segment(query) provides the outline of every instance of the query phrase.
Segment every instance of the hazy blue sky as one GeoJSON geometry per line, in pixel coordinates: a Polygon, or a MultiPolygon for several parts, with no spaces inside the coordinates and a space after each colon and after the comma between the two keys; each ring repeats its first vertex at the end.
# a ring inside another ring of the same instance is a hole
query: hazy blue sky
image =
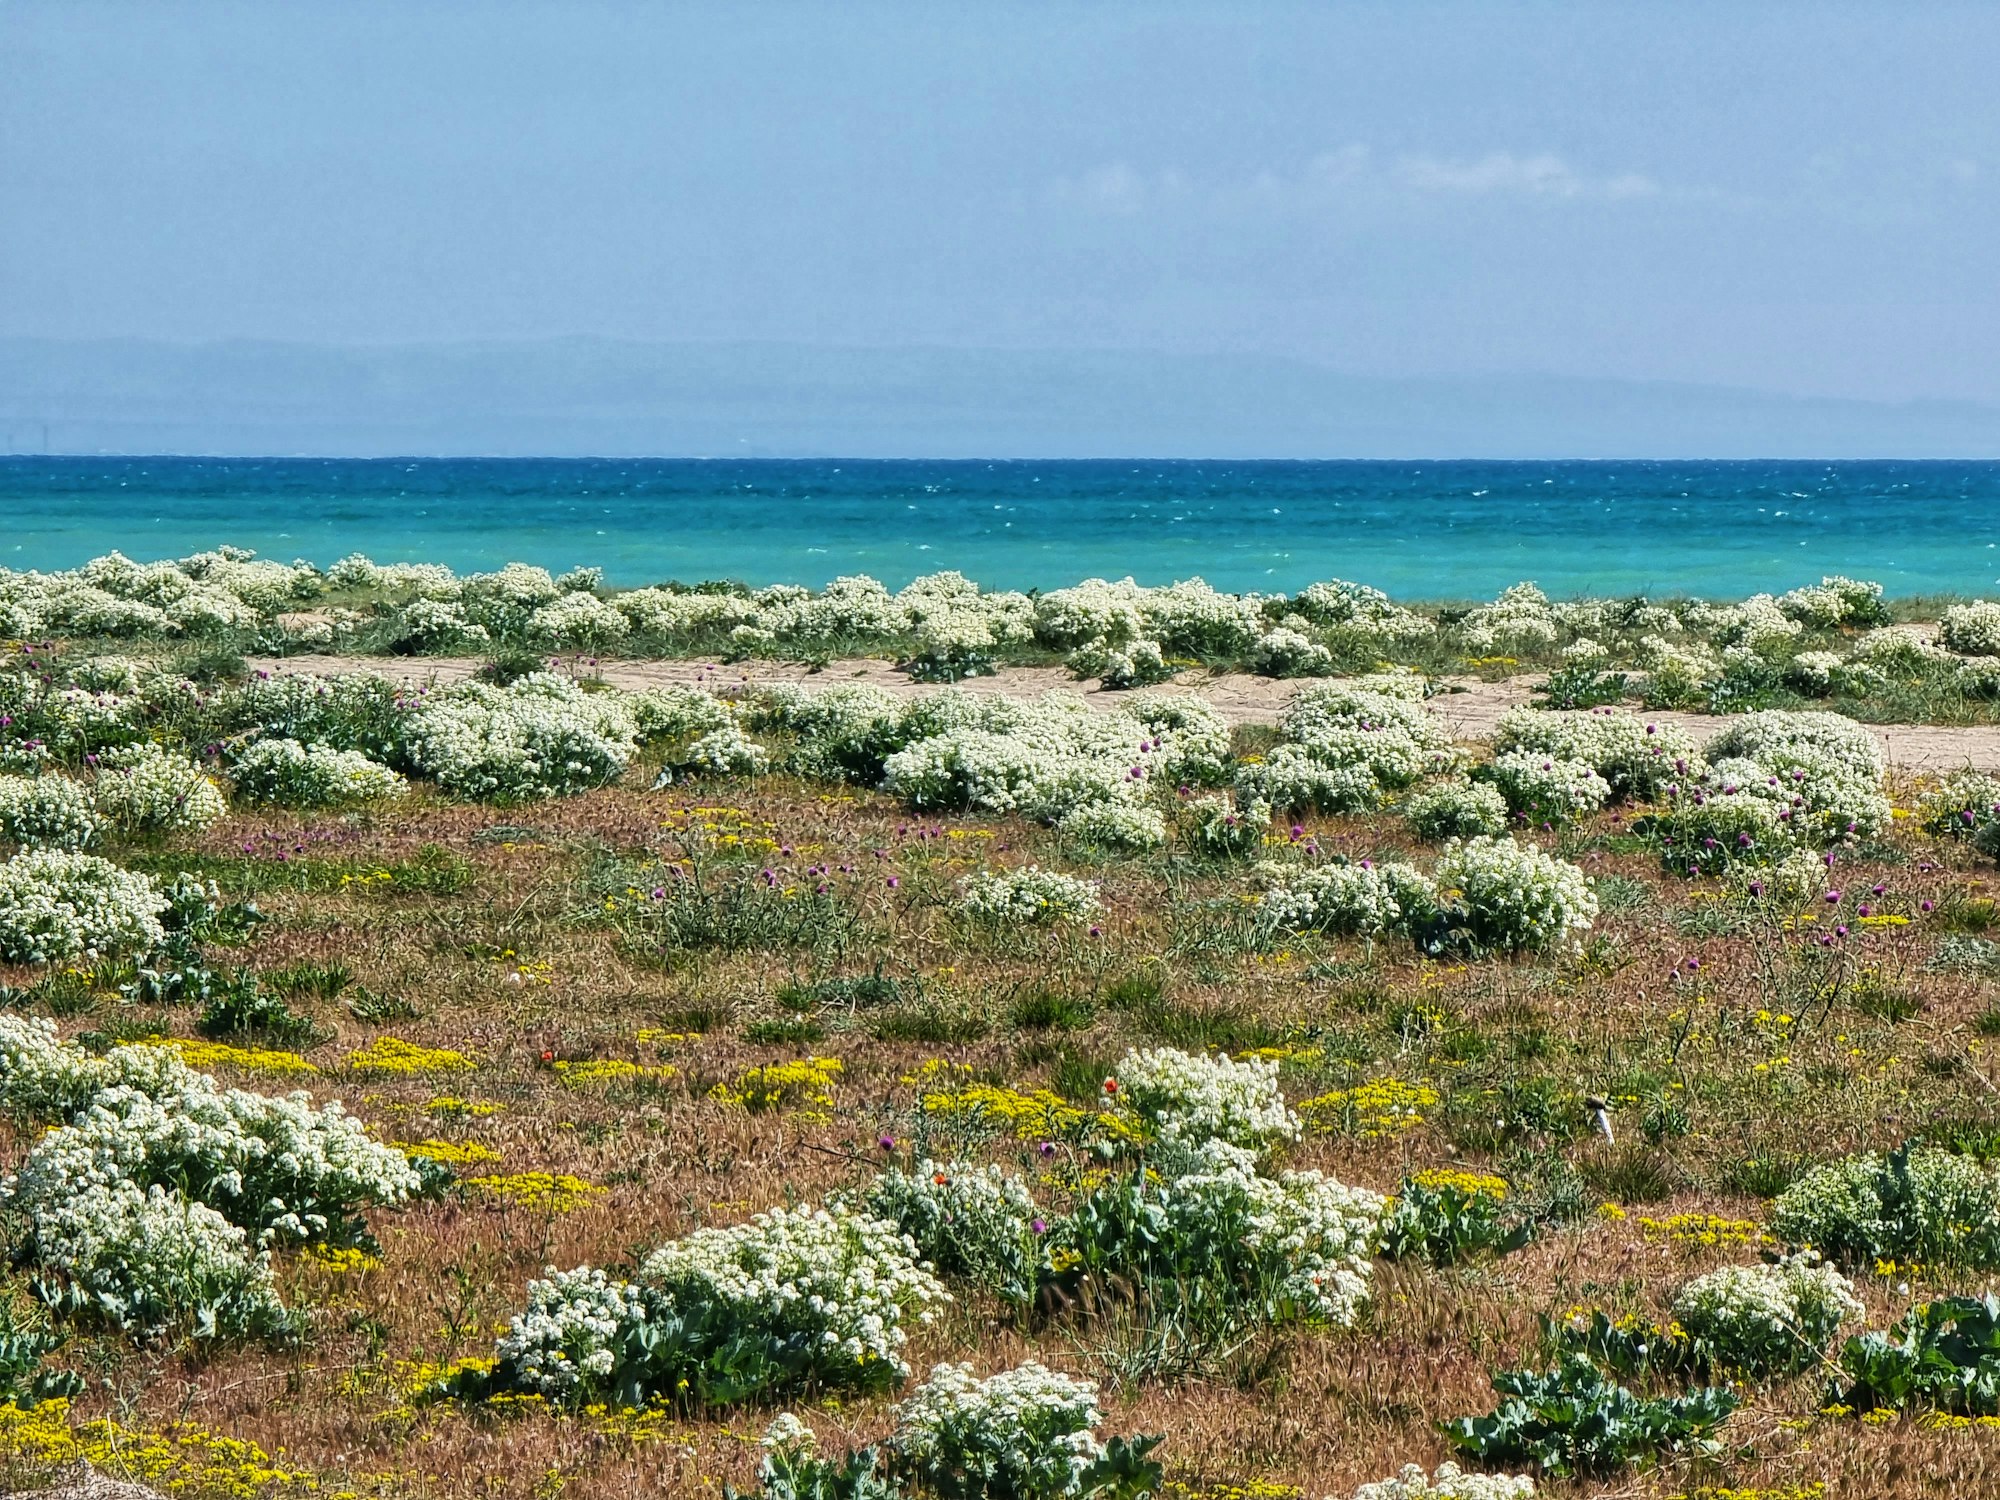
{"type": "Polygon", "coordinates": [[[605,334],[632,338],[1281,352],[1372,375],[1521,371],[1723,382],[1812,395],[2000,397],[2000,3],[1603,4],[1078,3],[551,4],[15,0],[0,6],[0,335],[409,341],[605,334]]]}

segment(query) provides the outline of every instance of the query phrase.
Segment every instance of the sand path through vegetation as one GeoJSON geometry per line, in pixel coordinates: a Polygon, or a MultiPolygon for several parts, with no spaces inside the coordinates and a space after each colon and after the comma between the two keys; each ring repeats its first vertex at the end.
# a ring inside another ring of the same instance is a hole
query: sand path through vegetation
{"type": "MultiPolygon", "coordinates": [[[[605,661],[596,671],[602,679],[625,690],[683,684],[721,689],[775,682],[801,682],[819,686],[865,682],[906,697],[934,690],[881,659],[852,659],[833,662],[816,671],[803,664],[761,661],[727,664],[711,659],[605,661]]],[[[1907,771],[2000,770],[2000,726],[1872,725],[1892,764],[1907,771]]],[[[303,656],[251,659],[251,667],[276,674],[373,672],[409,686],[457,682],[471,676],[482,660],[474,657],[303,656]]],[[[1205,699],[1232,723],[1272,725],[1303,680],[1278,680],[1233,672],[1206,676],[1190,673],[1153,691],[1188,693],[1205,699]]],[[[1490,741],[1501,713],[1529,702],[1538,674],[1488,683],[1474,678],[1448,679],[1451,690],[1429,701],[1459,741],[1490,741]]],[[[1093,681],[1078,683],[1062,667],[1010,667],[994,676],[970,679],[959,685],[972,693],[1032,697],[1054,688],[1075,692],[1095,706],[1110,708],[1119,696],[1093,681]]],[[[1663,711],[1645,713],[1650,721],[1680,725],[1701,738],[1716,732],[1730,722],[1725,716],[1663,711]]]]}

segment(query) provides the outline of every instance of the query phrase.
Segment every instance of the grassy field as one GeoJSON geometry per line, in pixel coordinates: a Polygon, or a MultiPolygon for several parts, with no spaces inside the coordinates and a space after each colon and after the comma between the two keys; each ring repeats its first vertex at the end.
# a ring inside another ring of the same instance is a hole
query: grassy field
{"type": "MultiPolygon", "coordinates": [[[[1524,1248],[1458,1265],[1378,1262],[1368,1306],[1351,1330],[1151,1317],[1147,1298],[1022,1307],[961,1282],[946,1316],[913,1336],[909,1364],[971,1358],[984,1373],[1032,1356],[1099,1382],[1111,1431],[1162,1434],[1169,1495],[1319,1497],[1450,1454],[1436,1423],[1491,1410],[1490,1372],[1544,1363],[1538,1318],[1590,1307],[1655,1322],[1692,1273],[1756,1258],[1772,1196],[1813,1162],[1922,1135],[1983,1158],[2000,1150],[1990,1036],[2000,1032],[1991,868],[1897,820],[1892,836],[1841,856],[1834,880],[1874,902],[1844,940],[1823,948],[1819,920],[1669,874],[1616,810],[1540,839],[1593,877],[1602,911],[1580,950],[1539,958],[1429,961],[1408,943],[1275,934],[1261,926],[1241,865],[1167,854],[1090,862],[1022,820],[919,816],[879,794],[778,777],[703,780],[652,793],[627,785],[505,811],[416,797],[393,813],[233,815],[189,845],[122,851],[128,866],[202,874],[269,920],[215,963],[249,965],[301,1025],[191,1049],[188,1060],[244,1087],[338,1097],[388,1139],[448,1165],[458,1181],[434,1200],[371,1216],[381,1252],[288,1256],[279,1280],[311,1329],[296,1346],[145,1346],[82,1327],[55,1358],[92,1382],[73,1404],[0,1417],[18,1480],[59,1458],[71,1423],[99,1460],[204,1492],[683,1497],[754,1483],[758,1435],[775,1408],[556,1412],[534,1398],[481,1404],[417,1399],[442,1366],[484,1354],[543,1266],[621,1265],[690,1230],[864,1183],[886,1162],[964,1152],[1021,1169],[1055,1213],[1101,1168],[1078,1141],[1128,1046],[1272,1057],[1309,1130],[1284,1159],[1392,1195],[1411,1172],[1446,1167],[1496,1174],[1537,1233],[1524,1248]],[[1096,921],[1007,929],[967,918],[955,892],[976,871],[1033,862],[1102,881],[1096,921]],[[1042,1100],[1038,1116],[964,1107],[973,1083],[1042,1100]]],[[[1555,1494],[1728,1494],[1870,1496],[1987,1493],[2000,1436],[1983,1425],[1825,1415],[1826,1368],[1748,1390],[1714,1457],[1596,1481],[1544,1480],[1555,1494]]],[[[190,1008],[125,1002],[82,974],[17,968],[13,1003],[109,1039],[194,1035],[190,1008]]],[[[1303,816],[1267,836],[1361,859],[1408,846],[1400,818],[1303,816]]],[[[1885,1264],[1855,1278],[1876,1327],[1927,1295],[1981,1284],[1966,1273],[1885,1264]]],[[[808,1396],[794,1404],[831,1448],[888,1432],[888,1397],[808,1396]]]]}

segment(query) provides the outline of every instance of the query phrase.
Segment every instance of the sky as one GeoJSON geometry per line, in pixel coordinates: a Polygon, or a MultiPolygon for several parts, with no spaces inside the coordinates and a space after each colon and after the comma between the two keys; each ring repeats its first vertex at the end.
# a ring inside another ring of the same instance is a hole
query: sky
{"type": "Polygon", "coordinates": [[[530,339],[578,334],[661,341],[763,341],[888,348],[1093,349],[1282,355],[1378,376],[1535,374],[1716,383],[1798,395],[2000,400],[2000,4],[1945,3],[1344,3],[912,3],[508,4],[504,0],[214,4],[188,0],[0,0],[0,337],[278,340],[349,344],[530,339]]]}

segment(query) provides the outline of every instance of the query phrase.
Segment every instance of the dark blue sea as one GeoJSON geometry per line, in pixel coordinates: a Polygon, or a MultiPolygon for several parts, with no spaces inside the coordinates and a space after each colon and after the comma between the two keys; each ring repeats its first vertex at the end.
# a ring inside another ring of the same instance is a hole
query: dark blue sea
{"type": "Polygon", "coordinates": [[[1527,578],[1555,595],[1693,593],[1719,597],[1785,589],[1833,572],[1878,580],[1893,594],[2000,592],[2000,462],[1400,462],[404,460],[0,457],[0,566],[66,568],[114,548],[144,560],[234,543],[271,557],[328,563],[355,550],[383,561],[440,561],[468,571],[519,559],[553,568],[600,564],[614,585],[711,579],[820,584],[837,575],[864,571],[895,587],[922,573],[954,568],[990,587],[1049,588],[1094,575],[1158,584],[1198,574],[1220,589],[1289,591],[1330,576],[1371,583],[1402,599],[1474,598],[1527,578]]]}

